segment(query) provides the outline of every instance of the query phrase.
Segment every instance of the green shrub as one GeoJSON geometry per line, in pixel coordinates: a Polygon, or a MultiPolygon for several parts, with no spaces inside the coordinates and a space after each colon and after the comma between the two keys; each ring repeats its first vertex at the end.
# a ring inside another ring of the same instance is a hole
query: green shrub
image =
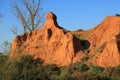
{"type": "Polygon", "coordinates": [[[67,67],[62,67],[60,71],[60,76],[59,74],[58,80],[72,80],[71,74],[68,69],[67,67]]]}
{"type": "Polygon", "coordinates": [[[59,74],[59,68],[55,65],[44,65],[41,69],[40,73],[41,72],[43,73],[39,74],[39,77],[43,80],[48,79],[46,80],[51,80],[56,78],[59,74]]]}
{"type": "Polygon", "coordinates": [[[39,66],[39,64],[36,64],[32,58],[31,56],[26,56],[22,57],[19,61],[14,61],[10,62],[5,65],[5,70],[3,79],[6,80],[34,80],[32,79],[37,80],[39,79],[38,73],[40,73],[39,70],[40,69],[41,69],[39,66]]]}
{"type": "Polygon", "coordinates": [[[98,74],[94,72],[86,72],[82,74],[82,76],[84,79],[85,80],[111,80],[111,77],[107,74],[103,72],[102,72],[98,74]]]}
{"type": "Polygon", "coordinates": [[[66,67],[62,67],[61,70],[60,77],[59,75],[59,80],[83,80],[83,77],[82,79],[81,73],[82,73],[88,70],[88,69],[87,65],[86,65],[81,62],[75,62],[77,63],[73,63],[66,67]]]}
{"type": "Polygon", "coordinates": [[[88,70],[88,69],[87,65],[82,62],[75,62],[77,63],[73,63],[68,66],[68,69],[70,73],[77,72],[84,72],[88,70]]]}
{"type": "Polygon", "coordinates": [[[74,72],[72,75],[73,80],[85,80],[83,77],[81,72],[74,72]]]}
{"type": "Polygon", "coordinates": [[[104,68],[97,66],[95,66],[91,65],[90,67],[89,65],[89,70],[82,74],[82,76],[83,76],[85,80],[111,80],[111,77],[107,74],[106,73],[104,70],[104,68]]]}
{"type": "Polygon", "coordinates": [[[118,80],[120,79],[119,75],[120,77],[120,66],[115,67],[111,68],[107,68],[105,69],[101,67],[97,66],[89,65],[89,66],[84,64],[83,62],[79,62],[73,63],[68,66],[60,67],[55,66],[57,65],[48,65],[50,64],[44,65],[42,64],[42,60],[38,59],[39,60],[33,60],[33,57],[29,56],[24,56],[19,59],[21,60],[16,60],[9,62],[6,63],[7,58],[5,57],[0,57],[0,64],[3,66],[0,66],[0,80],[118,80]]]}
{"type": "Polygon", "coordinates": [[[6,55],[2,55],[1,53],[0,58],[0,67],[6,63],[7,57],[6,55]]]}
{"type": "Polygon", "coordinates": [[[120,79],[120,66],[116,66],[118,67],[113,68],[112,73],[111,72],[112,77],[114,77],[118,79],[120,79]]]}
{"type": "Polygon", "coordinates": [[[105,70],[101,67],[99,66],[92,66],[94,65],[90,66],[91,73],[92,72],[93,72],[97,74],[101,73],[105,70]]]}
{"type": "Polygon", "coordinates": [[[4,75],[3,74],[5,70],[4,68],[6,63],[7,57],[8,56],[4,55],[0,54],[0,80],[3,80],[4,75]]]}
{"type": "Polygon", "coordinates": [[[8,63],[6,63],[3,72],[4,70],[4,74],[1,76],[3,76],[0,80],[52,80],[52,79],[56,77],[54,77],[55,75],[58,76],[59,74],[59,68],[55,65],[44,65],[40,64],[41,62],[41,60],[33,60],[33,57],[29,56],[24,56],[20,58],[21,59],[17,61],[17,60],[12,61],[8,63]]]}
{"type": "Polygon", "coordinates": [[[106,73],[110,75],[114,80],[120,80],[120,66],[115,66],[117,67],[110,67],[106,69],[105,68],[106,73]]]}

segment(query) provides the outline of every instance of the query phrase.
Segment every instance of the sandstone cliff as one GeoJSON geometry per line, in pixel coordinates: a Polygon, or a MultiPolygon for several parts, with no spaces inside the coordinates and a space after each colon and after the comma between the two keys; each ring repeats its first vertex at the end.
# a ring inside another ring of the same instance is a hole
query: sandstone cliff
{"type": "Polygon", "coordinates": [[[33,31],[23,34],[25,35],[15,37],[15,38],[12,43],[12,48],[10,56],[10,59],[15,58],[16,58],[21,55],[30,55],[34,56],[34,59],[38,59],[39,58],[43,60],[45,62],[43,63],[51,64],[55,64],[59,66],[67,65],[73,62],[78,61],[84,56],[84,54],[82,50],[83,49],[81,44],[80,40],[75,37],[72,33],[64,29],[58,25],[56,19],[57,19],[56,15],[51,12],[48,12],[46,16],[46,20],[43,26],[38,30],[33,31]],[[79,55],[81,56],[78,56],[79,55]]]}
{"type": "Polygon", "coordinates": [[[77,31],[72,33],[78,36],[76,37],[78,37],[83,40],[88,40],[90,44],[90,48],[85,50],[87,54],[86,56],[88,57],[87,59],[87,63],[89,64],[93,63],[92,64],[104,67],[116,66],[120,64],[120,17],[114,16],[109,16],[105,18],[100,24],[89,30],[85,31],[77,31]]]}
{"type": "Polygon", "coordinates": [[[104,67],[108,67],[120,65],[120,17],[114,16],[109,16],[104,19],[100,24],[89,30],[85,31],[82,30],[71,32],[64,29],[57,24],[57,19],[56,15],[51,12],[48,12],[46,16],[46,20],[44,24],[40,29],[32,31],[20,36],[16,36],[12,43],[12,49],[10,55],[10,59],[16,59],[20,56],[27,55],[31,55],[35,58],[33,59],[41,59],[45,62],[43,63],[51,64],[55,64],[59,66],[69,65],[70,63],[78,61],[82,61],[87,64],[92,64],[104,67]]]}
{"type": "Polygon", "coordinates": [[[95,53],[93,54],[95,55],[94,58],[92,59],[92,63],[93,61],[95,65],[96,64],[100,66],[106,67],[119,65],[120,63],[120,17],[114,16],[109,16],[105,18],[102,22],[102,23],[97,26],[96,25],[96,29],[89,38],[90,43],[92,44],[90,48],[91,52],[94,52],[92,53],[91,54],[95,53]]]}

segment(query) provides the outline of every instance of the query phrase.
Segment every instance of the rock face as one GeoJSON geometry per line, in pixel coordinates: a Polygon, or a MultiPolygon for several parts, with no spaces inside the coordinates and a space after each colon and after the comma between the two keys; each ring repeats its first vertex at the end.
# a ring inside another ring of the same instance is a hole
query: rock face
{"type": "Polygon", "coordinates": [[[96,28],[92,34],[88,38],[91,44],[90,48],[91,52],[90,54],[94,54],[95,55],[92,60],[93,63],[100,66],[106,67],[115,66],[120,64],[120,17],[114,16],[109,16],[105,18],[102,22],[102,23],[95,27],[96,28]]]}
{"type": "Polygon", "coordinates": [[[57,23],[56,19],[57,19],[56,15],[51,12],[48,12],[46,16],[46,21],[41,29],[32,31],[24,34],[25,35],[15,37],[15,38],[12,43],[12,48],[10,56],[10,59],[16,58],[21,55],[30,55],[34,56],[34,59],[38,59],[39,58],[43,60],[45,62],[43,63],[51,64],[55,64],[59,66],[62,66],[67,65],[73,62],[79,61],[84,55],[83,51],[81,50],[83,49],[81,44],[80,40],[75,37],[72,33],[60,27],[57,23]],[[80,55],[82,56],[79,56],[80,55]]]}
{"type": "Polygon", "coordinates": [[[86,62],[88,64],[93,64],[98,66],[107,67],[111,67],[115,66],[120,65],[120,17],[116,16],[109,16],[107,17],[98,25],[89,30],[85,31],[77,31],[71,32],[79,38],[83,40],[87,40],[90,44],[90,47],[89,48],[84,50],[85,53],[86,51],[86,57],[87,55],[86,62]]]}
{"type": "Polygon", "coordinates": [[[46,16],[46,21],[41,29],[32,31],[24,34],[25,35],[15,37],[15,38],[12,43],[12,48],[10,56],[10,59],[15,59],[22,55],[30,55],[34,56],[34,59],[38,59],[39,58],[43,60],[45,62],[43,63],[51,64],[55,64],[59,66],[69,65],[70,63],[83,60],[86,64],[92,64],[104,67],[110,67],[120,65],[120,17],[114,16],[109,16],[104,19],[100,24],[93,28],[89,30],[85,31],[81,31],[81,30],[73,32],[68,31],[64,29],[57,24],[57,17],[52,12],[48,12],[46,16]],[[77,38],[75,37],[76,35],[77,37],[77,38]]]}
{"type": "Polygon", "coordinates": [[[110,67],[120,65],[120,17],[114,16],[109,16],[105,18],[100,24],[89,30],[85,31],[72,32],[76,35],[79,36],[80,39],[88,40],[90,44],[90,45],[89,49],[85,50],[87,51],[87,55],[85,56],[88,56],[87,63],[87,64],[92,63],[92,64],[104,67],[110,67]]]}

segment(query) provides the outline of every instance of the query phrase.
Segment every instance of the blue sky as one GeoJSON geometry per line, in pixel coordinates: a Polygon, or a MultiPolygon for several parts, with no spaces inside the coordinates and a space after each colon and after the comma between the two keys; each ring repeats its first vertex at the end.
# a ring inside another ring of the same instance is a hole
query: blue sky
{"type": "MultiPolygon", "coordinates": [[[[57,18],[58,24],[66,29],[71,30],[84,29],[86,30],[91,28],[100,23],[106,16],[115,15],[116,13],[120,13],[120,0],[43,0],[42,3],[43,12],[45,13],[49,11],[51,11],[57,15],[57,18]]],[[[11,42],[15,36],[10,32],[10,29],[12,26],[19,25],[19,23],[16,18],[12,15],[10,8],[10,1],[13,1],[11,0],[2,0],[1,7],[0,5],[0,10],[3,16],[0,20],[0,43],[1,43],[6,40],[7,40],[11,42]]]]}

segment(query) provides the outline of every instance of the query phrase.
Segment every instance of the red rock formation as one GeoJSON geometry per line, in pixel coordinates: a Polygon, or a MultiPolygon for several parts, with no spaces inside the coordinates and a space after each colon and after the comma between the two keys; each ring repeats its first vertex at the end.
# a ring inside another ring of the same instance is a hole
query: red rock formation
{"type": "Polygon", "coordinates": [[[81,31],[71,32],[76,35],[81,39],[86,40],[88,40],[90,44],[90,45],[89,49],[87,49],[83,52],[87,52],[86,57],[88,57],[86,61],[87,64],[92,63],[92,64],[104,67],[108,67],[120,65],[120,17],[116,16],[109,16],[105,18],[100,24],[89,30],[85,31],[81,31]]]}
{"type": "Polygon", "coordinates": [[[92,59],[90,60],[94,63],[93,64],[105,67],[115,66],[120,64],[120,54],[119,49],[120,51],[120,45],[117,44],[120,44],[119,41],[120,37],[118,40],[118,35],[120,35],[120,17],[113,16],[109,16],[103,20],[102,23],[95,27],[94,30],[88,38],[88,39],[91,44],[90,48],[91,52],[90,51],[89,55],[92,55],[92,59]]]}
{"type": "Polygon", "coordinates": [[[59,66],[62,66],[67,65],[73,62],[79,61],[82,59],[86,64],[92,63],[92,64],[104,67],[107,67],[120,65],[120,17],[112,16],[110,16],[104,19],[100,24],[93,28],[89,30],[85,31],[81,31],[71,32],[66,30],[62,28],[58,25],[56,20],[57,18],[52,12],[48,12],[46,16],[46,21],[42,28],[38,30],[36,30],[26,33],[25,34],[21,36],[17,36],[13,41],[12,44],[12,48],[10,56],[10,59],[20,57],[18,56],[25,55],[30,55],[34,56],[34,59],[38,59],[39,58],[45,61],[44,62],[44,63],[51,64],[55,64],[59,66]],[[79,36],[81,40],[77,39],[74,35],[77,35],[78,38],[79,36]]]}
{"type": "Polygon", "coordinates": [[[64,29],[59,26],[58,25],[56,19],[58,18],[52,12],[48,12],[46,16],[46,21],[41,29],[29,32],[24,34],[25,35],[19,36],[18,36],[13,40],[12,45],[12,51],[11,49],[10,59],[15,58],[20,55],[30,55],[34,56],[34,59],[40,58],[40,59],[44,60],[44,63],[51,64],[55,64],[59,66],[67,65],[73,62],[79,61],[84,55],[84,53],[82,53],[82,47],[79,39],[78,39],[70,32],[64,29]],[[81,56],[78,56],[79,55],[81,56]]]}

